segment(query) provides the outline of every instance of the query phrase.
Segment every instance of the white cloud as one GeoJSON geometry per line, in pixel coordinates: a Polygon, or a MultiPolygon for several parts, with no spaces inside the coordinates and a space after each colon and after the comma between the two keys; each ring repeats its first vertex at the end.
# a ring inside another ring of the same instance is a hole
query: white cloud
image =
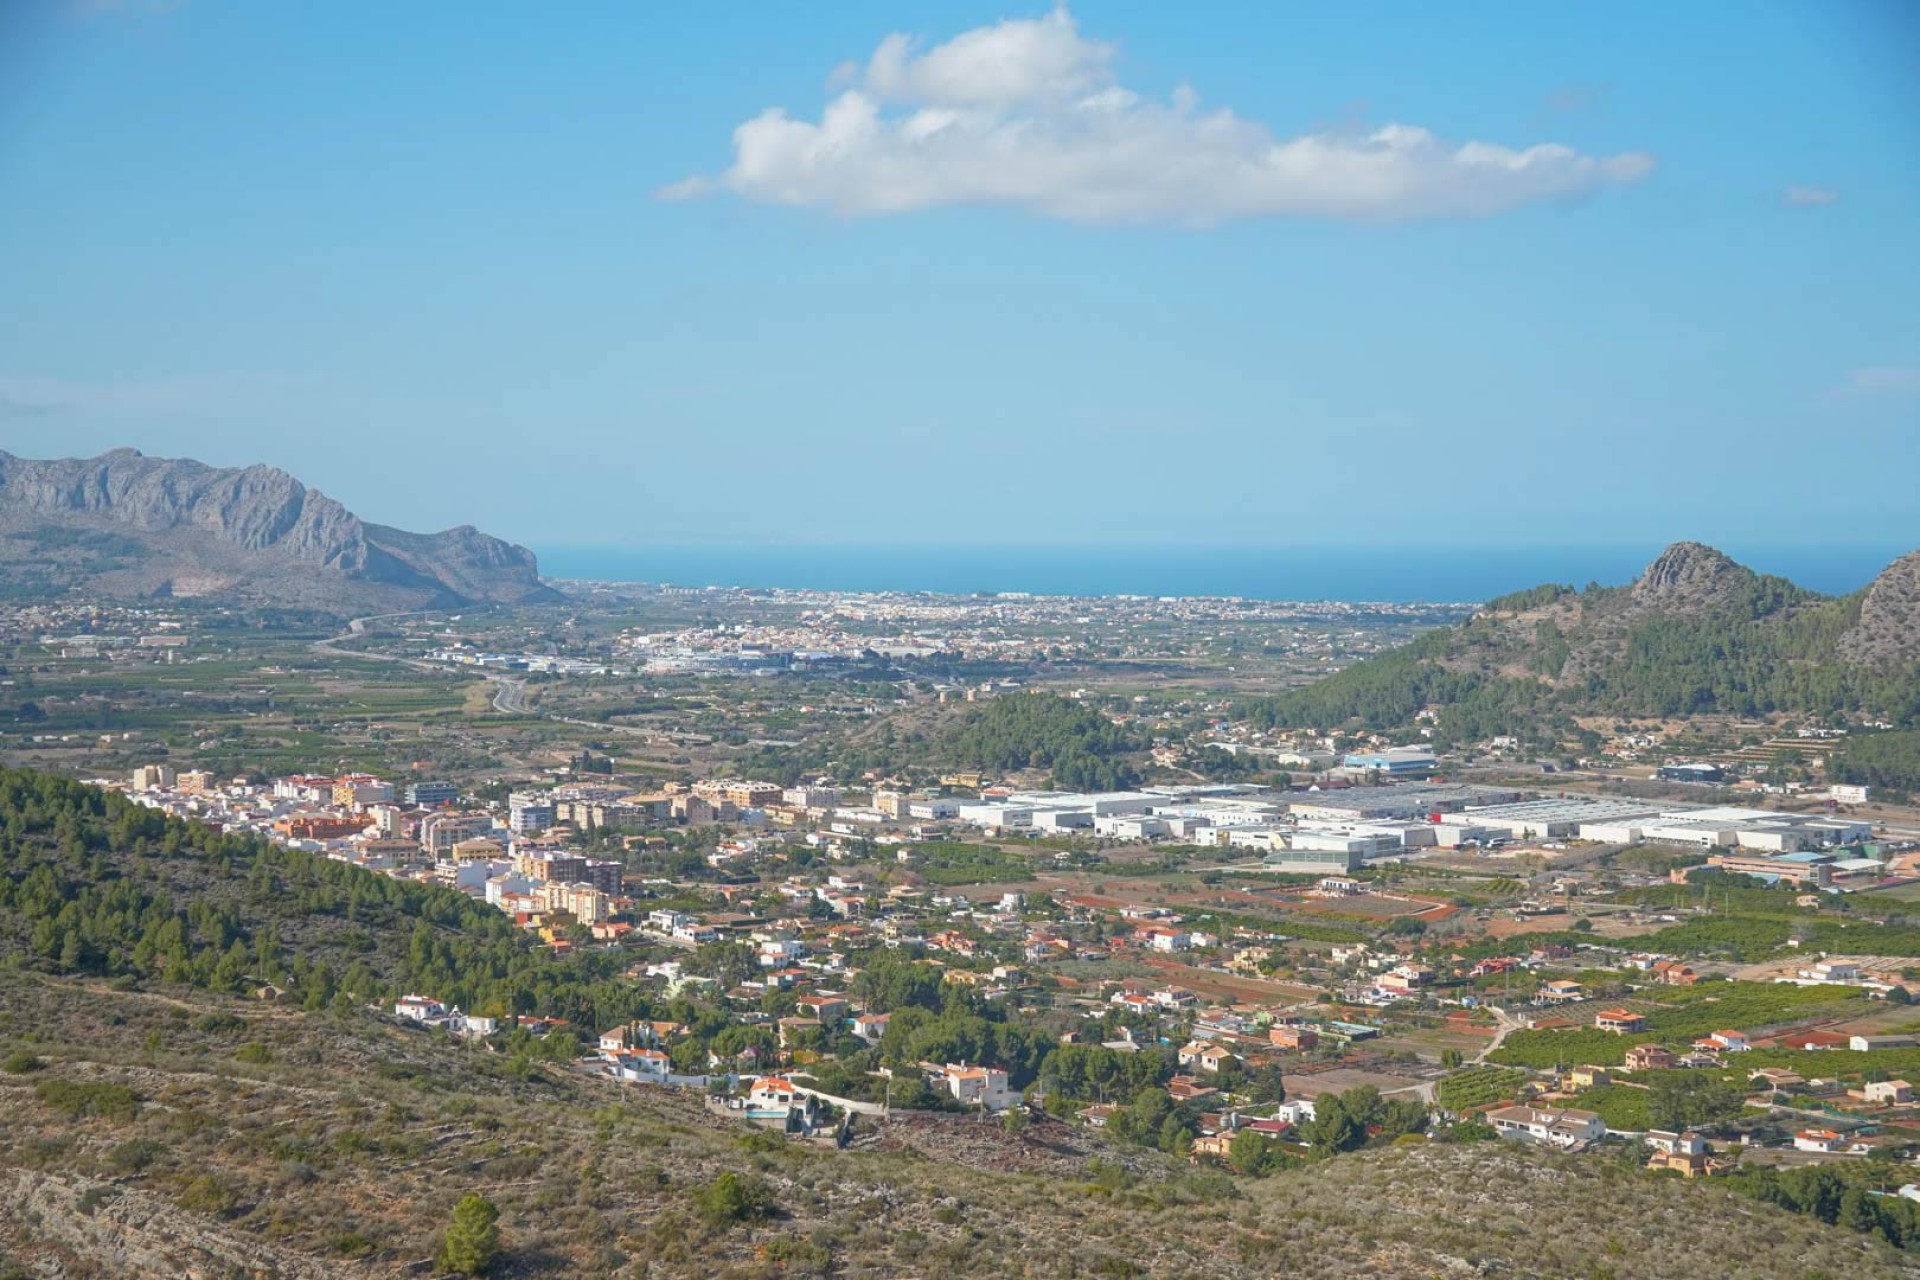
{"type": "Polygon", "coordinates": [[[1839,200],[1839,192],[1829,188],[1796,184],[1787,186],[1782,196],[1783,204],[1795,207],[1818,207],[1832,205],[1839,200]]]}
{"type": "Polygon", "coordinates": [[[912,38],[898,33],[886,36],[868,62],[864,82],[870,96],[885,101],[1002,107],[1037,102],[1061,103],[1111,84],[1114,46],[1082,39],[1070,14],[1061,7],[1042,19],[1005,20],[993,26],[973,29],[916,56],[912,38]]]}
{"type": "Polygon", "coordinates": [[[907,35],[888,35],[862,69],[842,66],[833,79],[846,87],[827,103],[817,123],[772,108],[735,128],[733,164],[721,175],[691,177],[661,190],[662,199],[685,199],[724,190],[761,203],[825,207],[853,217],[957,206],[1004,206],[1074,222],[1208,225],[1254,216],[1303,216],[1381,221],[1493,214],[1535,202],[1576,197],[1646,178],[1656,162],[1644,151],[1594,157],[1554,143],[1517,148],[1479,141],[1448,142],[1419,127],[1396,123],[1373,129],[1329,130],[1279,139],[1265,126],[1224,109],[1201,110],[1195,92],[1183,85],[1164,102],[1143,97],[1117,83],[1114,46],[1085,38],[1062,7],[1041,18],[1008,20],[969,31],[922,52],[907,35]]]}

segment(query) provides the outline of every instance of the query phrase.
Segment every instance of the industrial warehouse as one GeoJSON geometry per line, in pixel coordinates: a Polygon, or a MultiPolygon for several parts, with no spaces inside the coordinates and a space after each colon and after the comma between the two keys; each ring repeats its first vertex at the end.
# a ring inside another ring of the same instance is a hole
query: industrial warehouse
{"type": "Polygon", "coordinates": [[[1350,873],[1373,862],[1410,857],[1424,850],[1492,850],[1524,842],[1574,841],[1624,845],[1663,844],[1717,852],[1712,865],[1765,878],[1829,888],[1875,872],[1882,864],[1869,857],[1844,858],[1830,851],[1861,845],[1872,837],[1869,823],[1841,817],[1734,807],[1682,806],[1611,796],[1528,795],[1508,788],[1416,782],[1287,793],[1238,784],[1156,788],[1114,793],[1006,792],[956,804],[953,818],[986,831],[1078,832],[1120,840],[1169,841],[1247,851],[1260,857],[1246,867],[1306,873],[1350,873]]]}

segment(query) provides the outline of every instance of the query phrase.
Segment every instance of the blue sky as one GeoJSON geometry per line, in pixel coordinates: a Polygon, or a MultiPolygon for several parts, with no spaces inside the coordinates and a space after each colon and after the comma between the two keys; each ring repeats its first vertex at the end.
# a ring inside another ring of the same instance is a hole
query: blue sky
{"type": "Polygon", "coordinates": [[[692,6],[34,1],[0,15],[0,447],[35,457],[113,448],[281,465],[376,520],[425,529],[469,521],[539,548],[612,544],[1277,544],[1867,543],[1920,546],[1920,9],[1894,1],[1721,6],[1077,4],[1068,10],[969,5],[692,6]]]}

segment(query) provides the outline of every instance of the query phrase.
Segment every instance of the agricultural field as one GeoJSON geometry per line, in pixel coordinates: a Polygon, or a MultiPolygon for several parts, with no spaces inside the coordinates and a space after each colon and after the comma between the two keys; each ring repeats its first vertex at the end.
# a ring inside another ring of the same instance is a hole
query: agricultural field
{"type": "Polygon", "coordinates": [[[1474,1066],[1452,1073],[1437,1083],[1435,1097],[1441,1106],[1456,1113],[1493,1106],[1513,1099],[1530,1078],[1525,1070],[1492,1066],[1474,1066]]]}
{"type": "Polygon", "coordinates": [[[1636,1133],[1654,1127],[1648,1089],[1631,1084],[1614,1083],[1578,1092],[1572,1103],[1580,1109],[1592,1111],[1599,1115],[1610,1131],[1636,1133]]]}
{"type": "Polygon", "coordinates": [[[1647,1013],[1648,1030],[1628,1036],[1587,1027],[1524,1030],[1511,1033],[1490,1059],[1503,1064],[1536,1068],[1589,1064],[1604,1066],[1620,1065],[1628,1048],[1641,1043],[1659,1043],[1684,1051],[1696,1039],[1723,1028],[1743,1029],[1757,1035],[1764,1029],[1817,1021],[1838,1021],[1868,1010],[1864,993],[1856,989],[1740,982],[1711,982],[1688,988],[1650,988],[1634,994],[1647,1013]]]}

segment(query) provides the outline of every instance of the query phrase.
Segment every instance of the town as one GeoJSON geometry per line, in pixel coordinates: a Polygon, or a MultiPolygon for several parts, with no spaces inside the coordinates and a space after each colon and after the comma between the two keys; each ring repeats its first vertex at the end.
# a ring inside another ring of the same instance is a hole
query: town
{"type": "Polygon", "coordinates": [[[1077,794],[989,784],[913,789],[887,779],[786,785],[728,778],[644,789],[585,779],[479,799],[451,782],[303,775],[252,781],[153,764],[106,784],[148,807],[394,877],[442,886],[499,910],[557,955],[604,953],[669,1016],[591,1027],[504,1006],[462,1010],[451,992],[402,992],[381,1015],[483,1045],[532,1034],[573,1070],[613,1082],[691,1091],[746,1122],[846,1143],[877,1122],[948,1110],[1082,1126],[1243,1171],[1342,1149],[1380,1131],[1499,1137],[1580,1153],[1639,1143],[1647,1166],[1701,1177],[1737,1167],[1905,1155],[1920,1136],[1920,1020],[1907,1016],[1920,950],[1869,925],[1848,948],[1846,905],[1920,888],[1920,842],[1885,837],[1841,807],[1867,796],[1842,789],[1816,814],[1439,782],[1431,750],[1399,747],[1346,753],[1302,790],[1213,783],[1077,794]],[[1763,910],[1755,897],[1800,914],[1793,958],[1746,963],[1714,933],[1763,910]]]}

